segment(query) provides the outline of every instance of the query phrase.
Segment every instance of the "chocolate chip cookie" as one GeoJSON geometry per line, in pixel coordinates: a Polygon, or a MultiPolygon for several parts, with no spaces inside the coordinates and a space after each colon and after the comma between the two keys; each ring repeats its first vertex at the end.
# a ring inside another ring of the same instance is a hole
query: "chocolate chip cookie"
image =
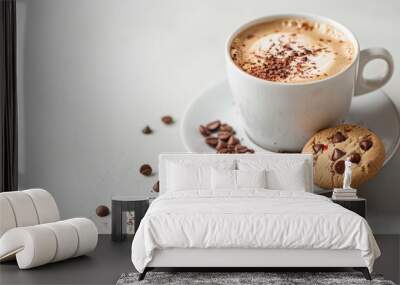
{"type": "Polygon", "coordinates": [[[352,180],[351,187],[356,188],[376,175],[382,167],[385,157],[385,152],[383,143],[377,135],[371,131],[358,125],[343,124],[335,127],[322,130],[312,136],[303,148],[302,153],[309,153],[313,154],[314,160],[313,164],[314,172],[314,183],[322,188],[329,189],[342,187],[343,179],[343,175],[345,168],[345,160],[349,158],[352,163],[352,180]]]}

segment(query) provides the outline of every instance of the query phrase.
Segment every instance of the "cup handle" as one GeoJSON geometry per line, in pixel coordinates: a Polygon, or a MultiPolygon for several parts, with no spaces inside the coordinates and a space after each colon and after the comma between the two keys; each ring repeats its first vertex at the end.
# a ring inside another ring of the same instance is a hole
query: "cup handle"
{"type": "Polygon", "coordinates": [[[371,92],[383,86],[389,81],[392,76],[394,68],[394,62],[391,54],[387,50],[383,48],[376,47],[372,48],[365,49],[360,52],[360,56],[359,63],[355,93],[356,96],[371,92]],[[374,78],[365,79],[364,74],[363,75],[365,66],[371,61],[377,59],[381,59],[385,61],[387,65],[386,73],[382,76],[377,76],[374,78]]]}

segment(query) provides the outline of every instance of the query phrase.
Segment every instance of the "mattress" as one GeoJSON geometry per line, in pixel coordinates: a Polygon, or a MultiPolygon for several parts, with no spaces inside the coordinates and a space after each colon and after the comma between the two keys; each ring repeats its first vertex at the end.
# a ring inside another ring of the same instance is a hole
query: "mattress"
{"type": "Polygon", "coordinates": [[[167,192],[159,197],[153,202],[138,229],[132,244],[132,261],[137,270],[141,273],[153,258],[156,250],[175,248],[208,249],[230,248],[261,249],[308,249],[359,250],[366,266],[372,271],[374,260],[381,254],[367,222],[360,216],[332,202],[325,197],[306,192],[258,189],[249,189],[237,191],[201,191],[189,190],[183,191],[167,192]]]}

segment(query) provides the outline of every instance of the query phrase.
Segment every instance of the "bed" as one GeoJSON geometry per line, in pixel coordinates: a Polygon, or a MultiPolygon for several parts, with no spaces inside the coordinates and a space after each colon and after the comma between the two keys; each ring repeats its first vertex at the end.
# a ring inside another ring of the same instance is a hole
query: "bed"
{"type": "Polygon", "coordinates": [[[381,254],[367,222],[360,216],[330,201],[327,197],[313,194],[312,171],[312,156],[300,154],[235,154],[231,155],[207,154],[160,154],[159,161],[160,196],[152,202],[135,235],[132,245],[132,261],[136,269],[141,273],[138,279],[143,279],[147,271],[160,267],[236,267],[242,269],[248,267],[351,267],[361,271],[368,280],[374,261],[381,254]]]}

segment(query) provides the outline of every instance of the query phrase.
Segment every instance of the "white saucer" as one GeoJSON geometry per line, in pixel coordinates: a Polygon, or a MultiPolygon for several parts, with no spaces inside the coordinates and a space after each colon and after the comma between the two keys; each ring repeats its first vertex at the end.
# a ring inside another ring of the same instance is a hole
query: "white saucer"
{"type": "MultiPolygon", "coordinates": [[[[273,152],[262,148],[253,143],[246,135],[241,126],[238,113],[234,107],[230,89],[226,80],[217,84],[206,90],[188,106],[182,118],[181,131],[181,136],[185,147],[188,151],[196,153],[215,153],[215,150],[210,147],[204,142],[204,138],[198,131],[199,125],[204,124],[218,119],[233,126],[237,133],[237,137],[241,140],[243,145],[253,149],[257,152],[262,152],[271,153],[273,152]]],[[[400,117],[395,106],[391,100],[382,90],[378,90],[365,95],[353,98],[350,111],[345,121],[358,124],[368,128],[376,133],[382,140],[384,144],[386,152],[385,165],[395,153],[400,143],[400,117]]]]}

